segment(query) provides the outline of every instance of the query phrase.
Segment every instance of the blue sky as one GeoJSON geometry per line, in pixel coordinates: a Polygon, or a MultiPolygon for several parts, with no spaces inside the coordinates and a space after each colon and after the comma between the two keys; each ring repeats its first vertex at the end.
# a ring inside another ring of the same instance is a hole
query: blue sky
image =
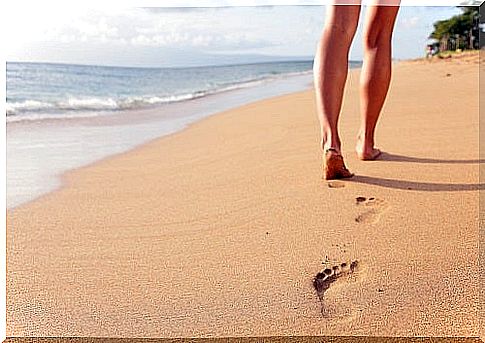
{"type": "MultiPolygon", "coordinates": [[[[6,46],[6,60],[11,61],[32,61],[131,66],[161,67],[249,62],[261,59],[268,60],[282,58],[309,57],[313,55],[325,18],[325,6],[267,6],[247,7],[200,8],[102,8],[95,10],[67,7],[54,13],[49,12],[41,13],[42,8],[26,13],[19,8],[18,13],[13,9],[7,19],[7,26],[14,34],[8,40],[6,46]]],[[[394,36],[394,59],[405,59],[423,56],[425,44],[436,20],[447,18],[461,11],[455,7],[405,7],[400,8],[394,36]]],[[[351,51],[351,59],[358,60],[362,59],[361,28],[360,26],[351,51]]],[[[366,16],[364,7],[360,17],[366,16]]]]}

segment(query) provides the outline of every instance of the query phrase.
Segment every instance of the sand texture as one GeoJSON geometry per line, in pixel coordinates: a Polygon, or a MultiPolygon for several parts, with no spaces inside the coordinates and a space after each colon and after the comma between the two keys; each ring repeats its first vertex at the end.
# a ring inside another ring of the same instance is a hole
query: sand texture
{"type": "Polygon", "coordinates": [[[379,161],[359,162],[353,151],[359,123],[358,70],[350,72],[340,124],[347,167],[357,175],[351,180],[327,182],[321,179],[321,155],[314,98],[312,90],[257,102],[207,118],[178,133],[151,142],[129,152],[65,174],[63,188],[7,212],[7,336],[186,337],[293,335],[451,336],[479,336],[479,190],[485,188],[479,181],[479,127],[478,58],[399,63],[395,68],[391,89],[377,133],[377,144],[385,153],[379,161]],[[322,281],[318,292],[314,286],[314,276],[328,268],[334,275],[322,281]]]}

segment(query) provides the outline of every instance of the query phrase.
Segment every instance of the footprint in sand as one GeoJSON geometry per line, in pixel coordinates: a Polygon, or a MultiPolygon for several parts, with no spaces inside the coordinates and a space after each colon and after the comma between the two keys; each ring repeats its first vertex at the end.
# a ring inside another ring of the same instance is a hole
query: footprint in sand
{"type": "Polygon", "coordinates": [[[328,187],[331,188],[341,188],[345,187],[345,183],[341,181],[331,181],[327,183],[328,187]]]}
{"type": "MultiPolygon", "coordinates": [[[[313,285],[321,303],[321,312],[324,317],[327,317],[332,314],[332,311],[325,306],[325,293],[332,285],[342,281],[349,280],[349,278],[355,274],[360,270],[360,263],[357,259],[352,261],[339,263],[329,264],[325,266],[323,270],[316,274],[313,281],[313,285]]],[[[341,307],[339,310],[342,311],[341,307]]]]}
{"type": "Polygon", "coordinates": [[[373,197],[368,198],[359,196],[360,197],[356,197],[356,205],[363,211],[354,218],[357,223],[371,223],[369,224],[376,223],[379,219],[380,215],[386,210],[388,206],[384,200],[373,197]]]}
{"type": "Polygon", "coordinates": [[[316,274],[313,283],[315,289],[320,299],[323,300],[324,295],[325,291],[329,288],[332,283],[336,281],[343,276],[347,276],[356,271],[358,265],[358,261],[356,260],[349,263],[343,262],[339,264],[327,265],[323,270],[316,274]]]}

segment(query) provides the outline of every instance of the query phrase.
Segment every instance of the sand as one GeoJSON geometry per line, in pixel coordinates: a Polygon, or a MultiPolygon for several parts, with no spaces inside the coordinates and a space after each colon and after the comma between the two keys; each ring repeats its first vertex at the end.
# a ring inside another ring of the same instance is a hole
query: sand
{"type": "Polygon", "coordinates": [[[7,336],[179,337],[302,335],[440,336],[478,336],[479,329],[479,188],[479,165],[478,58],[398,63],[395,68],[391,89],[377,133],[377,143],[386,153],[380,161],[358,162],[353,151],[358,127],[358,69],[349,75],[341,123],[344,154],[349,169],[357,175],[353,179],[328,183],[322,180],[317,118],[312,90],[253,103],[209,117],[176,134],[160,138],[131,151],[63,175],[63,188],[7,212],[7,336]],[[321,301],[311,281],[323,267],[358,260],[358,267],[351,273],[344,273],[329,285],[321,301]]]}

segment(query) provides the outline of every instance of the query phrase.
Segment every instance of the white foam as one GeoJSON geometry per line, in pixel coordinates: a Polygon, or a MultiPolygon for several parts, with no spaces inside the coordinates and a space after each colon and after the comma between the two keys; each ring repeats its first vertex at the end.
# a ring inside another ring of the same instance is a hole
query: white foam
{"type": "Polygon", "coordinates": [[[192,100],[199,98],[224,92],[251,87],[277,80],[293,76],[304,75],[311,73],[311,71],[305,71],[303,72],[293,72],[278,74],[268,75],[257,78],[239,81],[216,87],[184,94],[135,96],[117,99],[113,97],[69,97],[66,101],[50,102],[44,102],[36,100],[28,100],[21,102],[7,103],[6,109],[7,119],[7,123],[12,122],[49,120],[75,118],[86,118],[104,115],[118,111],[157,106],[165,104],[192,100]]]}
{"type": "Polygon", "coordinates": [[[69,98],[66,102],[62,102],[57,105],[58,108],[68,110],[84,110],[88,109],[97,110],[108,110],[115,109],[119,108],[118,102],[111,98],[69,98]]]}
{"type": "Polygon", "coordinates": [[[6,103],[6,111],[7,115],[13,115],[17,113],[21,110],[39,110],[53,107],[53,104],[50,103],[33,100],[25,100],[27,101],[20,102],[6,103]]]}

